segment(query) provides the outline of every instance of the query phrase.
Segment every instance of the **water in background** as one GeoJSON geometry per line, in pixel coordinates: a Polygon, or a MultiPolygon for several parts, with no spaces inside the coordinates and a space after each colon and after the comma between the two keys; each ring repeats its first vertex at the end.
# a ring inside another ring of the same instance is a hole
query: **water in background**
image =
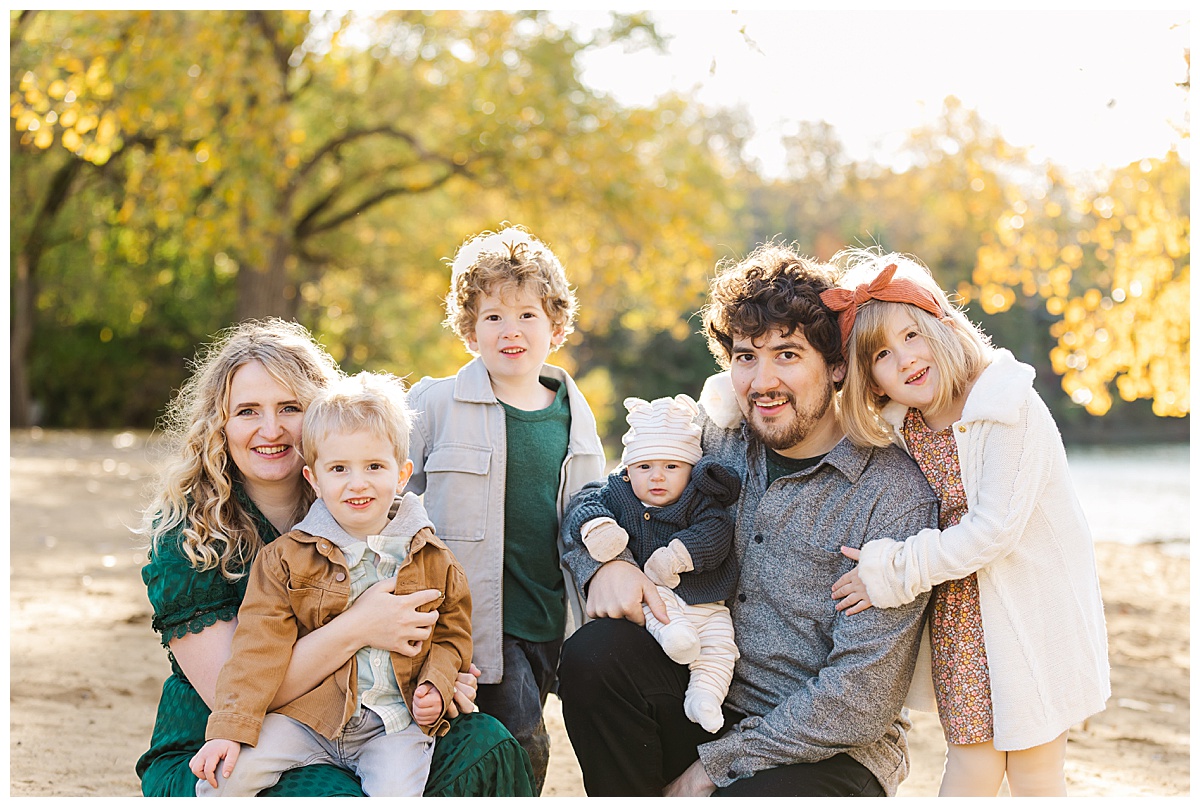
{"type": "Polygon", "coordinates": [[[1165,549],[1190,557],[1189,444],[1164,445],[1067,447],[1068,462],[1073,481],[1095,540],[1124,543],[1162,542],[1165,549]]]}

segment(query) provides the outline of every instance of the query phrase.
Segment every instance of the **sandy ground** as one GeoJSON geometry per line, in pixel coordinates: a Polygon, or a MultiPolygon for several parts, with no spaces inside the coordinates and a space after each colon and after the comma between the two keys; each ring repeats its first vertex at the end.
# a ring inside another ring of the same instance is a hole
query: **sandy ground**
{"type": "MultiPolygon", "coordinates": [[[[10,628],[10,796],[132,796],[140,793],[133,763],[148,744],[162,679],[169,673],[165,655],[150,627],[151,612],[139,577],[144,555],[127,529],[135,523],[153,469],[144,434],[37,432],[10,432],[11,527],[10,628]]],[[[1073,796],[1189,795],[1190,561],[1168,545],[1125,546],[1101,543],[1097,548],[1109,633],[1113,694],[1106,710],[1070,732],[1067,783],[1073,796]]],[[[935,716],[916,713],[912,737],[912,773],[899,792],[903,796],[935,795],[945,746],[935,716]]],[[[545,796],[583,796],[580,774],[564,730],[558,701],[552,697],[547,711],[554,744],[545,796]]]]}

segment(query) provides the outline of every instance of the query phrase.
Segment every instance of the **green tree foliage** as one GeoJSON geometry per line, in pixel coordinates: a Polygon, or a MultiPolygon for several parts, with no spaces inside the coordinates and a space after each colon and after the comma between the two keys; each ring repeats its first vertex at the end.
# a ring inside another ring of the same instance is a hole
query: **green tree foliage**
{"type": "Polygon", "coordinates": [[[788,176],[767,179],[744,154],[752,128],[743,111],[705,108],[689,97],[668,95],[645,107],[627,107],[581,83],[576,61],[587,48],[618,42],[630,47],[657,47],[659,34],[643,14],[613,14],[610,28],[586,36],[560,29],[541,11],[136,11],[10,12],[11,393],[13,425],[148,426],[187,372],[186,359],[216,331],[246,316],[292,316],[313,329],[347,370],[382,369],[413,378],[451,373],[467,358],[460,342],[441,325],[450,258],[464,237],[507,221],[528,226],[559,254],[581,299],[577,332],[553,359],[576,374],[611,442],[623,429],[623,397],[692,393],[713,368],[695,317],[718,260],[739,258],[760,242],[780,236],[824,260],[845,246],[877,246],[918,256],[998,342],[1038,368],[1038,383],[1061,421],[1074,427],[1106,411],[1115,420],[1147,400],[1159,416],[1188,413],[1189,167],[1173,154],[1132,164],[1091,193],[1046,166],[1036,166],[975,111],[949,97],[936,120],[909,133],[898,160],[886,166],[849,157],[831,125],[805,122],[787,137],[788,176]]]}
{"type": "MultiPolygon", "coordinates": [[[[560,252],[587,301],[579,330],[603,332],[620,316],[637,326],[673,326],[682,306],[698,298],[714,258],[704,234],[723,219],[721,162],[710,154],[704,120],[676,98],[647,109],[626,109],[579,83],[574,55],[587,46],[534,13],[397,11],[371,15],[253,12],[45,12],[11,17],[13,64],[11,102],[14,160],[14,195],[44,196],[42,177],[56,164],[72,166],[70,183],[54,213],[62,243],[26,262],[41,282],[25,311],[31,329],[96,334],[113,366],[149,361],[136,344],[194,344],[235,319],[272,314],[298,317],[317,330],[348,366],[383,366],[404,373],[447,372],[462,361],[461,347],[439,329],[439,301],[449,280],[443,262],[465,236],[508,220],[528,225],[560,252]],[[86,193],[77,178],[83,168],[104,168],[105,184],[86,193]],[[673,283],[660,282],[667,266],[673,283]]],[[[652,25],[626,14],[603,37],[656,42],[652,25]]],[[[14,247],[45,239],[46,228],[27,226],[14,247]]],[[[70,407],[51,407],[51,423],[70,407]]],[[[46,384],[31,392],[49,398],[46,384]]]]}

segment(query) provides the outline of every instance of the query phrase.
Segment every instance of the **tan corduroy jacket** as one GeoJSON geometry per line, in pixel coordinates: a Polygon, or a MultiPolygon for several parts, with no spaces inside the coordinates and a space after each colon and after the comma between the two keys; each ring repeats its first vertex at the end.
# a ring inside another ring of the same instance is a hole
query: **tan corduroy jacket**
{"type": "MultiPolygon", "coordinates": [[[[256,744],[265,712],[282,682],[296,641],[346,610],[350,593],[349,569],[342,551],[330,540],[295,529],[262,548],[251,569],[245,598],[239,611],[231,657],[221,670],[217,686],[218,700],[207,724],[206,739],[223,738],[251,745],[256,744]]],[[[457,673],[469,669],[472,652],[470,628],[471,601],[465,573],[448,548],[426,527],[414,534],[408,555],[397,571],[394,594],[401,595],[436,587],[443,595],[417,610],[440,612],[431,638],[414,658],[391,652],[392,664],[406,703],[411,705],[415,687],[426,680],[438,688],[445,705],[452,701],[457,673]]],[[[354,655],[349,660],[312,690],[275,711],[301,721],[329,740],[336,737],[357,709],[357,667],[354,655]]],[[[430,736],[443,736],[450,726],[444,713],[433,725],[420,727],[430,736]]]]}

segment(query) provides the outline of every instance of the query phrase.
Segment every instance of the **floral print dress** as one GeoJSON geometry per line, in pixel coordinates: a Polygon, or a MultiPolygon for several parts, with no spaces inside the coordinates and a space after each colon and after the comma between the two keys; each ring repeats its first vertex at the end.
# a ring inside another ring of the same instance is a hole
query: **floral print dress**
{"type": "MultiPolygon", "coordinates": [[[[948,743],[959,745],[992,741],[993,737],[991,692],[976,573],[967,577],[942,583],[932,590],[929,629],[934,690],[940,719],[948,743]]],[[[906,415],[901,431],[909,452],[924,474],[940,503],[939,528],[944,530],[959,523],[967,508],[956,444],[950,427],[936,432],[930,429],[919,410],[910,407],[906,415]]]]}

